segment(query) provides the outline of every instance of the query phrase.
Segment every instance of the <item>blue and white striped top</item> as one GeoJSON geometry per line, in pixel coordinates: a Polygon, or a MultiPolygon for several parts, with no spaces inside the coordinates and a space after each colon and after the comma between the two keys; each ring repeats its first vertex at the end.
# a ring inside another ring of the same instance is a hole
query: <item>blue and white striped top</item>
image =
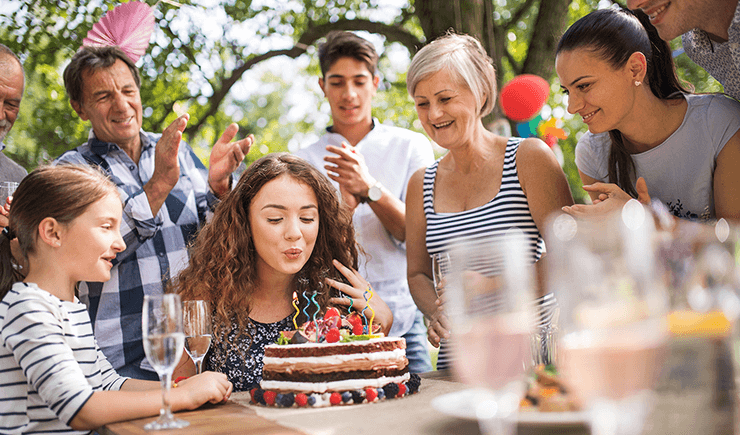
{"type": "MultiPolygon", "coordinates": [[[[527,254],[533,263],[537,262],[545,251],[544,241],[531,215],[527,199],[520,185],[516,163],[516,153],[523,138],[510,138],[506,146],[500,190],[492,200],[482,206],[460,212],[448,213],[439,213],[434,210],[434,188],[439,160],[426,169],[423,184],[423,203],[426,220],[426,246],[430,256],[447,251],[451,243],[460,238],[468,238],[474,240],[479,238],[502,237],[512,228],[517,228],[523,232],[527,242],[527,254]]],[[[558,304],[553,294],[548,294],[535,301],[538,313],[538,323],[542,326],[549,326],[558,310],[558,304]]],[[[496,297],[486,297],[476,300],[476,312],[482,313],[495,311],[498,304],[496,297]]],[[[448,344],[443,342],[438,355],[437,369],[448,369],[452,359],[448,344]]],[[[478,270],[488,276],[500,274],[500,262],[495,259],[486,259],[478,270]]]]}
{"type": "Polygon", "coordinates": [[[61,300],[34,284],[21,282],[15,284],[0,303],[0,434],[21,434],[40,433],[73,434],[91,433],[72,430],[68,425],[96,390],[119,390],[127,378],[120,377],[108,362],[95,341],[87,308],[75,298],[74,302],[61,300]]]}
{"type": "Polygon", "coordinates": [[[449,245],[454,239],[472,237],[502,236],[513,227],[519,228],[528,239],[533,262],[538,261],[545,249],[544,241],[531,215],[527,199],[520,185],[516,164],[516,153],[522,138],[510,138],[506,146],[502,178],[500,189],[494,198],[482,206],[460,212],[450,213],[437,213],[434,209],[434,186],[439,160],[426,169],[423,184],[423,203],[426,220],[426,242],[427,250],[430,255],[446,251],[449,245]]]}

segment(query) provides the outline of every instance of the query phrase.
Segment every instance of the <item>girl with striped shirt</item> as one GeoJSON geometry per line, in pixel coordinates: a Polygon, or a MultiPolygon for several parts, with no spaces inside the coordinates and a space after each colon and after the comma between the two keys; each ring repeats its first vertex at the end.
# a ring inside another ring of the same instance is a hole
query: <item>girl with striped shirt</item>
{"type": "MultiPolygon", "coordinates": [[[[120,231],[122,207],[116,187],[101,173],[92,168],[73,166],[41,167],[24,178],[15,194],[9,217],[10,223],[0,237],[0,434],[52,433],[86,433],[107,423],[157,415],[162,403],[159,383],[125,378],[118,375],[97,346],[87,309],[75,296],[75,284],[80,281],[108,281],[111,277],[111,267],[125,247],[120,231]],[[11,243],[18,255],[24,261],[15,261],[11,252],[11,243]]],[[[209,372],[185,382],[171,393],[172,410],[194,409],[206,402],[216,403],[228,399],[232,388],[225,375],[209,372]]]]}
{"type": "MultiPolygon", "coordinates": [[[[540,271],[545,246],[541,231],[549,214],[573,203],[565,176],[554,154],[541,140],[501,137],[485,129],[482,119],[491,112],[496,100],[495,74],[490,59],[476,39],[465,35],[448,34],[430,43],[417,53],[411,63],[407,78],[407,90],[415,102],[419,119],[429,137],[448,152],[430,167],[419,170],[409,181],[406,203],[406,233],[409,287],[417,305],[429,320],[428,339],[435,346],[439,346],[441,339],[449,337],[449,324],[437,298],[433,285],[431,255],[446,251],[453,240],[461,238],[477,238],[503,235],[513,228],[518,228],[527,236],[529,257],[540,271]]],[[[548,320],[556,306],[553,296],[545,296],[540,291],[540,317],[548,320]]],[[[438,362],[438,368],[446,368],[449,361],[443,345],[438,362]]],[[[495,300],[490,304],[495,310],[495,300]]]]}

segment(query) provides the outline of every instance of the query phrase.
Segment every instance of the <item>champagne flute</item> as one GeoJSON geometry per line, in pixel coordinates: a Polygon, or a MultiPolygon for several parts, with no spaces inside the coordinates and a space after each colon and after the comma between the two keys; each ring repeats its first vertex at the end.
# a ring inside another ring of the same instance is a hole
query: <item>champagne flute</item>
{"type": "Polygon", "coordinates": [[[444,292],[444,288],[446,284],[446,277],[449,272],[450,262],[450,257],[448,252],[440,252],[432,255],[433,279],[435,292],[438,299],[444,292]]]}
{"type": "Polygon", "coordinates": [[[663,366],[668,337],[665,321],[668,306],[666,293],[654,268],[653,219],[639,202],[632,200],[618,213],[599,220],[577,220],[568,215],[558,215],[549,227],[548,250],[548,280],[560,302],[561,312],[559,355],[561,372],[565,381],[590,410],[591,429],[594,435],[640,434],[653,400],[653,389],[663,366]]]}
{"type": "Polygon", "coordinates": [[[145,430],[155,430],[180,428],[190,425],[187,421],[176,419],[171,412],[169,397],[172,374],[183,352],[184,342],[182,306],[179,294],[164,294],[162,295],[145,295],[143,304],[142,317],[142,332],[144,348],[148,361],[157,372],[161,380],[162,386],[163,405],[158,419],[145,425],[145,430]]]}
{"type": "Polygon", "coordinates": [[[533,326],[534,296],[531,261],[527,261],[526,252],[527,242],[520,230],[512,229],[504,235],[455,242],[450,250],[450,274],[445,292],[447,313],[452,323],[453,368],[457,377],[465,383],[488,390],[489,398],[476,403],[475,410],[482,434],[506,435],[514,433],[518,404],[526,389],[526,369],[531,363],[531,335],[533,326]]]}
{"type": "Polygon", "coordinates": [[[202,364],[205,356],[210,346],[212,335],[211,314],[209,301],[201,300],[183,301],[183,313],[185,340],[185,348],[196,367],[196,374],[202,373],[202,364]]]}
{"type": "MultiPolygon", "coordinates": [[[[444,290],[447,283],[447,278],[450,272],[450,258],[448,252],[439,252],[432,255],[432,261],[433,283],[434,288],[437,299],[440,299],[444,293],[444,290]]],[[[437,369],[442,370],[450,368],[451,357],[448,340],[441,338],[439,349],[437,356],[437,369]]]]}

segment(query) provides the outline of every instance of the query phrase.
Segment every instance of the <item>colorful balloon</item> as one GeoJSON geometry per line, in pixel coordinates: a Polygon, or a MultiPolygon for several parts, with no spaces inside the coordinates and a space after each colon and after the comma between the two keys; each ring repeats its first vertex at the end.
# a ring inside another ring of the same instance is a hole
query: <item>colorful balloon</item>
{"type": "Polygon", "coordinates": [[[547,100],[550,90],[548,82],[539,76],[528,74],[515,77],[502,88],[500,95],[500,103],[507,118],[517,122],[523,122],[529,120],[539,113],[547,100]]]}

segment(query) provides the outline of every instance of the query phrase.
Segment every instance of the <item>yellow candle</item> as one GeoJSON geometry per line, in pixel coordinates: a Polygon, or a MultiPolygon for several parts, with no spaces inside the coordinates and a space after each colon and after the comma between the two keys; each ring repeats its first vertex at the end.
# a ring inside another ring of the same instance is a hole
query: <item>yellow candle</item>
{"type": "Polygon", "coordinates": [[[375,310],[371,307],[370,302],[374,294],[372,287],[369,287],[370,296],[367,300],[367,306],[370,310],[372,314],[371,313],[371,317],[369,325],[369,334],[373,334],[372,327],[373,322],[375,315],[375,310]]]}
{"type": "Polygon", "coordinates": [[[296,313],[293,317],[293,321],[295,329],[297,330],[298,328],[297,324],[296,319],[300,312],[297,305],[298,298],[297,296],[297,292],[294,291],[293,294],[292,306],[296,309],[296,313]]]}

